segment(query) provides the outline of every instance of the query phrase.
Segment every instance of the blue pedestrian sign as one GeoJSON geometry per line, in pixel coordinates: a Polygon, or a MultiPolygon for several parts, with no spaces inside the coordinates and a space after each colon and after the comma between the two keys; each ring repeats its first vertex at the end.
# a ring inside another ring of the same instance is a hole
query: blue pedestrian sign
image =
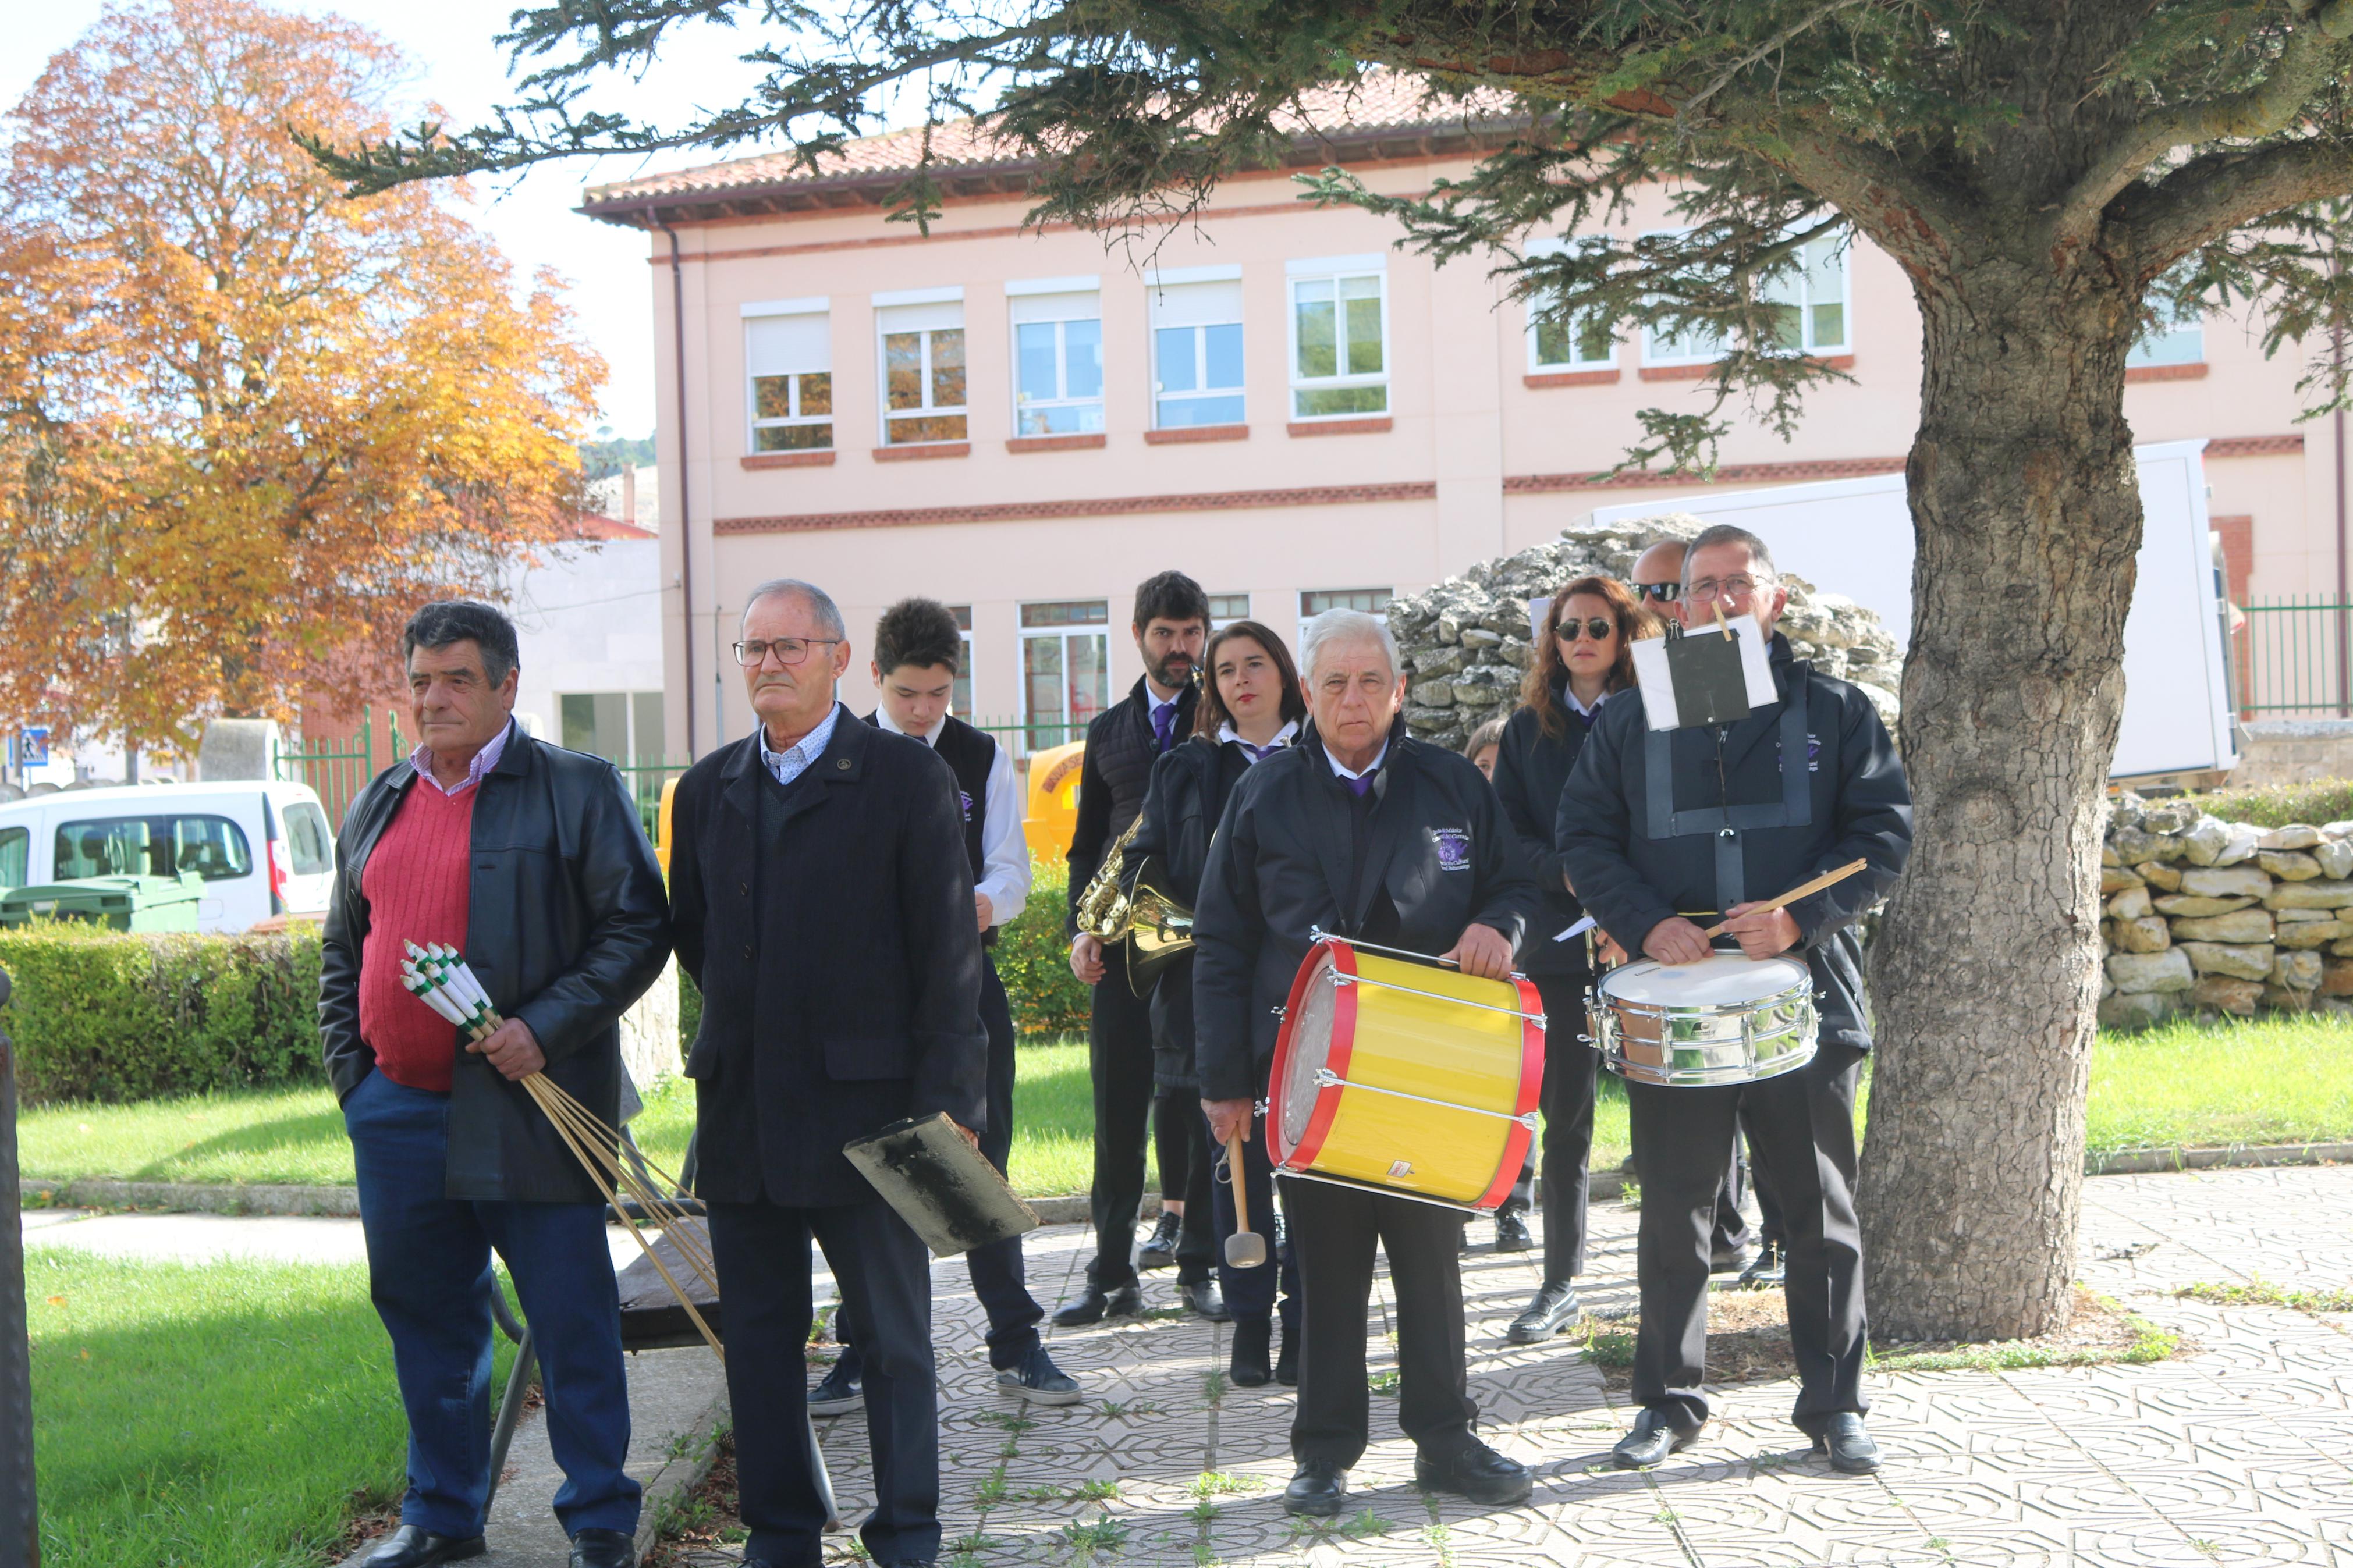
{"type": "Polygon", "coordinates": [[[47,765],[49,760],[48,748],[50,731],[46,725],[22,728],[18,733],[17,754],[18,766],[25,768],[47,765]]]}

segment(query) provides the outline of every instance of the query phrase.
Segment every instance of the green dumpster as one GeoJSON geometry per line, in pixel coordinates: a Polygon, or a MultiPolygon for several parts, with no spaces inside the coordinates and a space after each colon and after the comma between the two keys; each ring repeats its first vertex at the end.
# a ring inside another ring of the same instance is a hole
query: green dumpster
{"type": "Polygon", "coordinates": [[[84,920],[121,931],[195,931],[205,887],[200,874],[189,872],[174,877],[138,876],[100,876],[24,887],[0,893],[0,929],[17,927],[37,918],[84,920]]]}

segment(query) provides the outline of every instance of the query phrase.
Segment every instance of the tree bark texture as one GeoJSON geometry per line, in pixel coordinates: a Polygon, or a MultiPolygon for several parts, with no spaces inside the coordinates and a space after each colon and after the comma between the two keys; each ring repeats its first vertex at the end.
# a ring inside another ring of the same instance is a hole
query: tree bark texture
{"type": "Polygon", "coordinates": [[[2096,872],[2104,784],[2113,756],[2123,694],[2122,629],[2133,591],[2142,519],[2130,431],[2122,414],[2125,360],[2137,328],[2134,293],[2097,266],[2052,268],[2049,257],[1987,255],[1931,278],[1913,273],[1926,324],[1922,422],[1906,469],[1917,549],[1900,741],[1915,795],[1917,840],[1873,956],[1878,1049],[1860,1194],[1873,1327],[1881,1339],[1996,1339],[2035,1335],[2064,1324],[2070,1312],[2100,955],[2096,872]]]}

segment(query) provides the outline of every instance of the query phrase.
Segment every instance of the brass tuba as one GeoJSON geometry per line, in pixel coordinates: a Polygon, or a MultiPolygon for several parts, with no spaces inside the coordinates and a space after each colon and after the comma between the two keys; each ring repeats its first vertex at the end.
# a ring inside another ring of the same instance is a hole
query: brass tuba
{"type": "Polygon", "coordinates": [[[1179,957],[1194,949],[1194,912],[1165,890],[1166,870],[1156,858],[1149,858],[1139,867],[1127,900],[1127,966],[1131,989],[1139,996],[1147,996],[1161,973],[1179,957]]]}

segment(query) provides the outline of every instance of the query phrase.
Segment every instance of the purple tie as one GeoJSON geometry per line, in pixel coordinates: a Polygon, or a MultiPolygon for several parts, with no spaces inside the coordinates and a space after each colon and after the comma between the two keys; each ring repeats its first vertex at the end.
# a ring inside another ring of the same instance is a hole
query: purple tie
{"type": "Polygon", "coordinates": [[[1170,746],[1177,704],[1171,702],[1153,709],[1151,721],[1159,751],[1166,752],[1170,746]]]}
{"type": "Polygon", "coordinates": [[[1238,742],[1244,751],[1249,753],[1253,763],[1263,760],[1276,751],[1283,748],[1284,742],[1279,741],[1263,746],[1257,746],[1246,742],[1238,742]]]}
{"type": "Polygon", "coordinates": [[[1371,788],[1374,781],[1374,773],[1367,772],[1362,775],[1345,778],[1344,782],[1354,796],[1360,798],[1366,795],[1371,788]]]}

